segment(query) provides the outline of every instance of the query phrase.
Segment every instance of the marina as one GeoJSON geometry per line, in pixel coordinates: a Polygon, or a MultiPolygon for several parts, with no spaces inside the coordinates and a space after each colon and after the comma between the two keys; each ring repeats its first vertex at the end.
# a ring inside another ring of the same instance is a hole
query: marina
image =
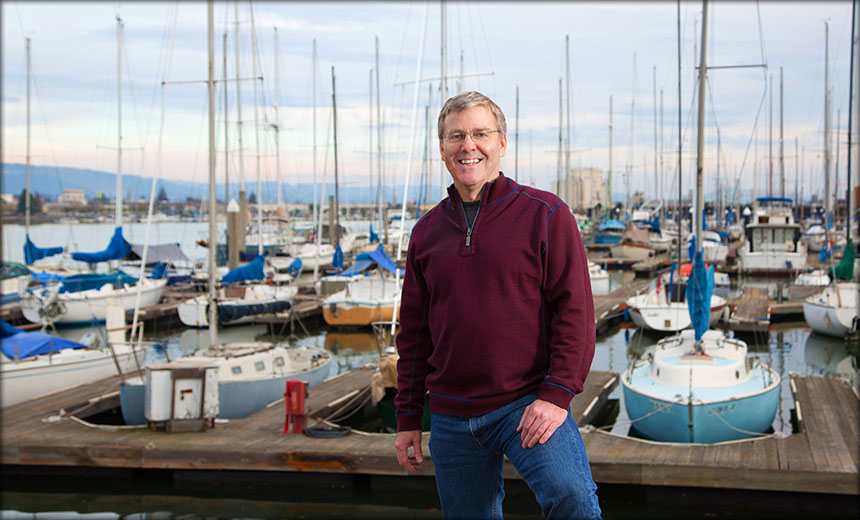
{"type": "MultiPolygon", "coordinates": [[[[702,3],[630,6],[428,4],[364,6],[273,3],[126,6],[63,8],[39,2],[18,6],[4,37],[7,144],[0,201],[0,379],[3,401],[0,407],[0,518],[159,519],[440,518],[446,496],[442,436],[427,399],[405,388],[432,388],[435,407],[469,415],[540,385],[545,399],[562,407],[587,378],[568,409],[585,447],[603,518],[857,518],[860,514],[860,188],[858,176],[860,12],[855,5],[727,6],[702,3]],[[413,473],[402,443],[419,444],[424,458],[413,473]],[[163,41],[140,39],[163,23],[163,41]],[[138,93],[150,88],[153,95],[146,113],[138,93]],[[590,328],[592,302],[595,338],[574,337],[590,328]],[[712,31],[730,18],[733,31],[712,31]],[[81,54],[91,62],[68,69],[81,54]]],[[[504,458],[504,512],[511,520],[539,517],[540,482],[529,482],[504,458]]],[[[541,401],[528,409],[544,423],[560,411],[541,401]]]]}

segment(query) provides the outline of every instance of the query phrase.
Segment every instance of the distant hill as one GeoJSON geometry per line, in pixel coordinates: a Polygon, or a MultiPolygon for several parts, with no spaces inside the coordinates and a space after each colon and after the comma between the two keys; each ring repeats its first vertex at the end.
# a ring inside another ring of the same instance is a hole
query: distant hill
{"type": "MultiPolygon", "coordinates": [[[[50,200],[56,200],[63,188],[74,189],[83,189],[88,199],[96,198],[100,193],[110,199],[114,199],[116,188],[115,173],[78,168],[31,165],[31,190],[50,200]]],[[[203,182],[176,181],[163,179],[158,182],[159,187],[163,186],[170,201],[181,201],[188,198],[203,199],[208,198],[208,185],[203,182]]],[[[25,165],[18,163],[3,163],[2,185],[0,192],[18,195],[25,187],[25,165]]],[[[122,175],[124,197],[137,199],[150,197],[152,179],[135,175],[122,175]]],[[[282,184],[282,199],[286,202],[311,203],[313,199],[313,184],[282,184]]],[[[340,197],[342,203],[372,203],[376,201],[375,188],[365,187],[341,188],[340,197]]],[[[275,200],[276,182],[264,182],[262,186],[263,200],[275,200]]],[[[395,200],[395,189],[385,188],[382,194],[387,201],[401,202],[402,193],[398,188],[396,192],[401,193],[395,200]]],[[[216,185],[216,197],[223,201],[225,191],[223,183],[216,185]]],[[[256,183],[246,183],[247,196],[256,192],[256,183]]],[[[238,195],[238,184],[230,183],[230,191],[232,198],[238,195]]],[[[418,187],[414,185],[410,191],[410,198],[416,198],[418,194],[418,187]]],[[[334,194],[334,183],[326,185],[326,194],[334,194]]]]}

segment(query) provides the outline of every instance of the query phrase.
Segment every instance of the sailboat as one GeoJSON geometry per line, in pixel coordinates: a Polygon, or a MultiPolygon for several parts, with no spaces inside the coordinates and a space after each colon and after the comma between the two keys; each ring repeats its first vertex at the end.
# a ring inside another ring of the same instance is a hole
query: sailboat
{"type": "MultiPolygon", "coordinates": [[[[214,51],[213,39],[214,25],[214,8],[212,0],[208,1],[208,43],[209,157],[209,245],[208,269],[207,320],[209,327],[209,348],[173,362],[173,366],[179,368],[186,366],[216,366],[218,371],[219,416],[223,418],[240,418],[255,412],[283,396],[286,381],[292,379],[304,381],[310,386],[320,383],[337,368],[333,358],[327,351],[320,348],[258,342],[242,342],[223,344],[218,342],[218,311],[216,303],[215,273],[217,237],[216,227],[215,164],[215,112],[213,67],[214,51]]],[[[120,404],[126,424],[146,424],[146,384],[139,378],[120,384],[120,404]]],[[[262,270],[262,256],[258,256],[259,266],[262,270]]]]}
{"type": "Polygon", "coordinates": [[[116,375],[118,369],[124,372],[136,367],[135,354],[132,345],[116,344],[108,348],[101,348],[99,336],[89,336],[93,341],[77,342],[49,334],[37,332],[26,332],[0,320],[0,407],[4,408],[21,403],[38,396],[116,375]]]}
{"type": "MultiPolygon", "coordinates": [[[[848,237],[840,264],[832,269],[832,282],[820,293],[807,297],[803,303],[804,319],[815,332],[831,336],[843,337],[850,332],[860,330],[860,283],[856,283],[855,248],[854,241],[848,237]]],[[[830,209],[829,176],[826,171],[825,186],[826,186],[825,199],[828,204],[826,235],[826,243],[831,243],[830,228],[831,218],[830,209]]],[[[850,94],[849,113],[854,114],[855,91],[850,94]]],[[[853,208],[856,202],[852,201],[854,190],[849,190],[849,208],[853,208]]],[[[852,55],[858,45],[852,33],[852,55]]],[[[851,78],[855,73],[855,60],[851,59],[851,78]]],[[[851,169],[849,166],[848,177],[848,185],[851,186],[851,169]]],[[[856,234],[856,225],[852,225],[848,232],[856,234]]],[[[832,261],[832,256],[827,256],[828,263],[832,261]]],[[[830,92],[827,85],[826,92],[830,92]]]]}
{"type": "MultiPolygon", "coordinates": [[[[119,305],[126,309],[133,309],[137,301],[142,306],[154,305],[160,301],[168,277],[136,279],[119,270],[108,275],[88,273],[54,277],[51,283],[41,288],[29,289],[21,299],[21,306],[24,317],[33,323],[79,324],[105,320],[108,305],[119,305]]],[[[131,245],[123,238],[122,225],[122,174],[121,170],[122,130],[120,114],[117,153],[115,228],[114,233],[106,249],[95,253],[74,252],[70,255],[75,260],[92,264],[125,258],[131,252],[131,245]]],[[[121,114],[121,48],[122,20],[117,16],[118,90],[118,113],[121,114]]],[[[24,254],[32,244],[28,238],[24,254]]],[[[37,251],[34,245],[30,250],[37,251]]]]}
{"type": "MultiPolygon", "coordinates": [[[[770,428],[779,403],[779,373],[748,356],[747,345],[738,339],[726,337],[723,332],[709,329],[709,302],[713,287],[713,265],[706,270],[702,256],[701,236],[702,224],[699,220],[696,224],[697,245],[691,274],[687,286],[687,297],[693,329],[659,341],[646,359],[636,361],[622,376],[623,393],[626,410],[637,431],[647,438],[658,441],[694,443],[713,443],[756,436],[770,428]]],[[[702,37],[698,91],[697,196],[695,204],[697,214],[701,214],[703,203],[702,181],[704,138],[704,104],[706,69],[707,0],[703,0],[702,37]]]]}

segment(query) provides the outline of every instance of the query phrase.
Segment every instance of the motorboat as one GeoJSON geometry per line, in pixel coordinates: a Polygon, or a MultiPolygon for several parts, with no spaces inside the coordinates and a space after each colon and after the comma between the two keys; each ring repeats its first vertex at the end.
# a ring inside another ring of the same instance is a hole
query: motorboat
{"type": "Polygon", "coordinates": [[[741,271],[747,274],[777,274],[792,273],[805,270],[807,259],[807,247],[800,239],[800,225],[795,223],[790,199],[777,197],[758,197],[757,206],[752,213],[750,221],[746,226],[744,244],[738,251],[741,271]]]}

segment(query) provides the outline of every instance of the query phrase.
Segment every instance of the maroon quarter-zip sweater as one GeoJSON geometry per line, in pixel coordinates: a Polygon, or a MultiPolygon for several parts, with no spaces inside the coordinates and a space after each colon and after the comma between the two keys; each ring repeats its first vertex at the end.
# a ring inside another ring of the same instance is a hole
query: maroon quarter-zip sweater
{"type": "Polygon", "coordinates": [[[581,392],[593,358],[595,342],[594,312],[587,261],[579,230],[568,206],[551,193],[520,185],[502,175],[484,186],[475,220],[468,223],[461,198],[453,186],[448,188],[449,196],[417,222],[411,233],[401,302],[400,329],[396,340],[398,352],[398,392],[395,399],[398,431],[420,429],[426,394],[429,390],[431,410],[435,413],[469,416],[484,414],[530,393],[566,409],[575,394],[581,392]]]}

